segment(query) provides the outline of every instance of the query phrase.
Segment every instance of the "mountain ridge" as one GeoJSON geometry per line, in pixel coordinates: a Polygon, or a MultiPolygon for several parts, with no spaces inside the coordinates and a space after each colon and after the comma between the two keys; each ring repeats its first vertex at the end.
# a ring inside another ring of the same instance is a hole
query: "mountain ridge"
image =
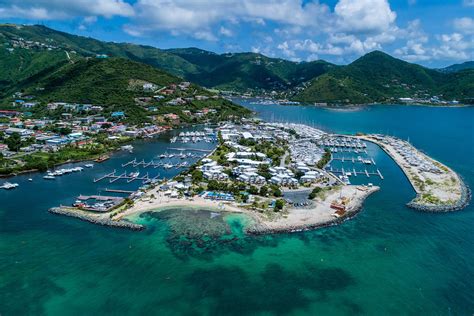
{"type": "MultiPolygon", "coordinates": [[[[65,33],[41,26],[0,25],[0,39],[9,40],[23,38],[32,41],[38,40],[51,45],[57,45],[65,51],[74,51],[78,57],[90,57],[99,54],[124,58],[150,65],[205,87],[238,92],[248,92],[258,95],[274,92],[278,97],[298,100],[303,102],[356,103],[388,102],[403,97],[430,97],[438,94],[446,98],[456,98],[469,101],[473,99],[471,82],[472,74],[469,69],[457,69],[464,66],[451,65],[458,71],[442,71],[428,68],[401,60],[380,51],[373,51],[355,60],[347,65],[337,65],[321,60],[309,62],[295,62],[277,58],[273,58],[252,52],[219,54],[193,47],[189,48],[161,49],[150,46],[125,43],[104,42],[91,38],[65,33]],[[460,85],[454,87],[454,82],[460,85]]],[[[3,85],[13,84],[23,77],[17,74],[12,74],[10,79],[7,74],[0,78],[0,92],[3,85]]],[[[0,70],[3,64],[10,62],[0,60],[0,70]]]]}

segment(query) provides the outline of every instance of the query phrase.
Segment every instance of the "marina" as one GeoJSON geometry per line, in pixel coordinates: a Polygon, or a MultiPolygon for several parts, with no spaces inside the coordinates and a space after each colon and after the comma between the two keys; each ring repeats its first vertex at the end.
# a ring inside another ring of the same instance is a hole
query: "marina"
{"type": "Polygon", "coordinates": [[[212,129],[208,128],[205,128],[204,131],[193,131],[181,132],[176,136],[170,138],[170,143],[198,143],[200,142],[213,143],[217,141],[217,138],[215,133],[212,129]]]}
{"type": "Polygon", "coordinates": [[[126,180],[127,184],[133,181],[142,181],[143,184],[154,182],[158,181],[160,174],[155,175],[157,176],[151,177],[149,176],[148,171],[144,176],[140,176],[140,172],[134,172],[130,173],[124,172],[118,175],[115,169],[110,173],[106,174],[96,179],[94,178],[93,182],[96,183],[106,179],[109,179],[109,183],[114,183],[115,181],[122,180],[126,180]]]}
{"type": "MultiPolygon", "coordinates": [[[[472,225],[473,205],[458,213],[429,215],[407,208],[404,203],[414,197],[414,192],[400,168],[381,150],[369,143],[367,151],[375,160],[385,179],[380,190],[367,199],[360,214],[348,222],[322,229],[291,234],[214,239],[180,239],[178,235],[170,235],[171,223],[178,221],[181,227],[191,226],[205,228],[199,221],[205,217],[198,207],[180,208],[161,199],[163,205],[188,212],[185,219],[167,219],[171,212],[143,214],[138,223],[148,227],[142,232],[122,231],[120,227],[144,229],[129,222],[110,220],[106,214],[94,213],[97,217],[82,217],[75,209],[68,212],[53,207],[59,203],[71,205],[79,194],[96,195],[105,188],[135,191],[141,184],[140,180],[127,183],[123,180],[109,184],[107,180],[95,183],[91,180],[115,169],[122,173],[121,164],[135,158],[147,161],[166,151],[170,152],[168,139],[161,142],[138,142],[132,155],[125,151],[116,152],[110,160],[70,176],[57,177],[56,181],[44,181],[41,173],[20,175],[8,181],[21,185],[15,190],[0,190],[2,214],[2,248],[4,252],[4,290],[15,295],[3,305],[5,314],[51,313],[68,308],[73,313],[125,312],[129,314],[149,308],[151,302],[162,301],[162,313],[176,313],[176,306],[183,303],[183,296],[193,305],[180,311],[209,313],[217,312],[221,302],[248,305],[248,301],[234,300],[243,294],[255,297],[264,285],[261,275],[278,278],[268,289],[269,296],[280,298],[287,307],[294,301],[300,302],[301,296],[293,294],[295,288],[329,297],[315,305],[300,305],[289,311],[294,313],[337,312],[330,306],[344,302],[352,305],[345,314],[355,314],[354,306],[362,314],[394,314],[393,304],[403,305],[407,314],[469,314],[472,310],[472,274],[472,264],[474,259],[472,225]],[[203,286],[211,286],[233,297],[219,293],[209,297],[217,303],[208,305],[201,297],[203,286]],[[36,288],[20,286],[19,272],[32,284],[45,284],[36,288]],[[38,297],[39,303],[23,304],[25,297],[38,297]],[[111,307],[101,297],[120,303],[111,307]],[[321,279],[327,280],[332,286],[321,286],[321,279]],[[136,295],[122,295],[118,288],[136,295]],[[152,273],[130,273],[136,271],[149,271],[152,265],[152,273]],[[32,193],[29,199],[24,199],[26,190],[32,193]],[[267,268],[277,262],[280,268],[267,268]],[[114,226],[119,229],[106,228],[98,225],[114,226]],[[220,280],[232,282],[232,288],[220,280]],[[58,286],[67,292],[55,292],[58,286]],[[159,293],[174,293],[164,297],[159,293]],[[453,291],[460,286],[464,291],[453,291]]],[[[453,137],[463,139],[471,126],[472,109],[424,109],[402,106],[398,107],[376,106],[372,110],[349,114],[309,107],[295,118],[307,116],[336,132],[380,131],[395,130],[402,139],[409,137],[422,150],[433,155],[464,176],[470,187],[474,185],[473,174],[470,170],[472,158],[472,138],[464,145],[452,141],[453,137]],[[440,124],[417,124],[424,116],[440,124]],[[383,120],[395,113],[400,120],[383,120]],[[412,126],[404,129],[399,122],[409,122],[412,126]],[[369,126],[364,131],[358,122],[362,121],[369,126]],[[430,117],[428,111],[438,111],[430,117]],[[417,120],[410,121],[412,114],[417,120]]],[[[264,313],[276,301],[270,298],[257,305],[250,305],[251,312],[264,313]]],[[[226,218],[232,225],[245,224],[241,216],[224,215],[212,219],[212,224],[226,218]]],[[[151,175],[158,171],[169,180],[180,169],[148,169],[151,175]]],[[[377,176],[358,175],[350,182],[380,180],[377,176]]],[[[289,118],[300,109],[285,108],[284,115],[289,118]]],[[[268,310],[268,314],[288,311],[283,308],[268,310]]],[[[345,171],[353,170],[351,164],[344,162],[345,171]]],[[[334,169],[341,169],[339,160],[334,160],[334,169]]],[[[359,163],[353,167],[359,172],[365,166],[359,163]]],[[[209,201],[217,210],[218,202],[209,201]]],[[[372,165],[365,165],[371,173],[372,165]]]]}

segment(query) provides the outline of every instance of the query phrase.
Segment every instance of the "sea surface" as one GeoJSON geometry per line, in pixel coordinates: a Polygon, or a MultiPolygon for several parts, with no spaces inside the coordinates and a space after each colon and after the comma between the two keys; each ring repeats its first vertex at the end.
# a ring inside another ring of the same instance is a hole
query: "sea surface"
{"type": "MultiPolygon", "coordinates": [[[[75,219],[49,214],[46,209],[61,204],[70,204],[78,194],[106,194],[105,188],[135,189],[142,184],[121,181],[92,183],[92,179],[116,169],[122,171],[121,164],[135,158],[148,160],[172,146],[185,146],[167,142],[169,135],[163,135],[158,139],[134,143],[135,153],[119,152],[109,160],[79,174],[66,175],[54,181],[43,180],[41,173],[19,176],[8,180],[21,184],[13,191],[0,191],[0,315],[218,315],[472,315],[474,311],[474,209],[472,205],[462,211],[444,214],[420,213],[404,206],[416,195],[400,169],[377,146],[370,146],[368,152],[384,175],[384,179],[357,177],[357,181],[378,183],[383,189],[370,196],[358,217],[337,226],[307,232],[253,237],[241,233],[247,219],[235,214],[217,214],[209,210],[177,209],[145,214],[134,219],[149,226],[143,233],[92,225],[75,219]]],[[[442,108],[390,105],[365,107],[348,110],[332,110],[324,108],[250,104],[250,100],[238,100],[266,120],[305,123],[331,132],[346,133],[367,132],[384,133],[401,137],[458,172],[470,187],[474,189],[474,108],[442,108]]],[[[149,170],[151,176],[172,177],[177,171],[149,170]]],[[[212,148],[211,144],[203,143],[201,148],[212,148]]],[[[137,171],[130,167],[127,172],[137,171]]]]}

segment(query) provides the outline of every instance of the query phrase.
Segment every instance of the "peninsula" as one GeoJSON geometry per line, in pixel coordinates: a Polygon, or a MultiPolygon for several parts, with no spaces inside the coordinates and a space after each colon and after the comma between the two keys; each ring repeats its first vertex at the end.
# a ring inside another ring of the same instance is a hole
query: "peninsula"
{"type": "MultiPolygon", "coordinates": [[[[139,230],[144,228],[129,219],[134,216],[147,212],[173,208],[196,208],[244,214],[253,220],[244,230],[251,234],[299,231],[337,224],[357,214],[366,198],[381,188],[371,183],[364,185],[351,185],[348,177],[362,175],[383,178],[380,169],[370,170],[367,166],[376,164],[367,154],[367,142],[373,142],[382,148],[403,170],[418,196],[407,205],[420,210],[440,212],[462,209],[469,202],[470,192],[461,179],[453,170],[422,153],[410,144],[397,138],[381,135],[361,135],[353,136],[330,134],[309,126],[299,124],[269,123],[245,118],[239,123],[222,123],[214,130],[206,128],[208,135],[214,135],[217,146],[184,171],[169,181],[143,178],[147,185],[127,198],[97,197],[103,201],[98,209],[84,202],[93,197],[80,196],[73,207],[62,207],[50,209],[52,213],[67,215],[98,224],[139,230]],[[345,161],[365,166],[363,171],[333,168],[331,161],[345,161]],[[355,154],[349,159],[348,154],[355,154]]],[[[172,142],[189,141],[189,133],[180,133],[172,142]]],[[[142,166],[160,167],[163,162],[143,161],[142,166]]],[[[116,181],[122,178],[113,173],[100,178],[112,178],[116,181]]],[[[122,177],[130,181],[142,179],[137,176],[129,175],[122,177]]],[[[207,135],[203,132],[196,132],[192,135],[207,135]]],[[[188,156],[182,152],[178,155],[182,157],[188,156]]]]}
{"type": "Polygon", "coordinates": [[[464,208],[470,200],[471,194],[469,189],[463,182],[459,175],[445,165],[431,158],[423,153],[407,142],[394,137],[381,135],[362,135],[357,138],[375,143],[381,147],[400,167],[410,182],[417,194],[414,200],[408,203],[409,207],[425,211],[441,212],[458,210],[464,208]]]}

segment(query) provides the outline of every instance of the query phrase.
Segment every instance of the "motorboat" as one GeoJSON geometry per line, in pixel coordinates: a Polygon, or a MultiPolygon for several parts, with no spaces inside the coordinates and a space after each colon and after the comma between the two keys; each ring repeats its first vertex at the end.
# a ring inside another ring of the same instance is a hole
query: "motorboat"
{"type": "Polygon", "coordinates": [[[18,183],[14,183],[6,182],[1,186],[0,187],[0,188],[8,190],[13,189],[19,186],[19,184],[18,183]]]}

